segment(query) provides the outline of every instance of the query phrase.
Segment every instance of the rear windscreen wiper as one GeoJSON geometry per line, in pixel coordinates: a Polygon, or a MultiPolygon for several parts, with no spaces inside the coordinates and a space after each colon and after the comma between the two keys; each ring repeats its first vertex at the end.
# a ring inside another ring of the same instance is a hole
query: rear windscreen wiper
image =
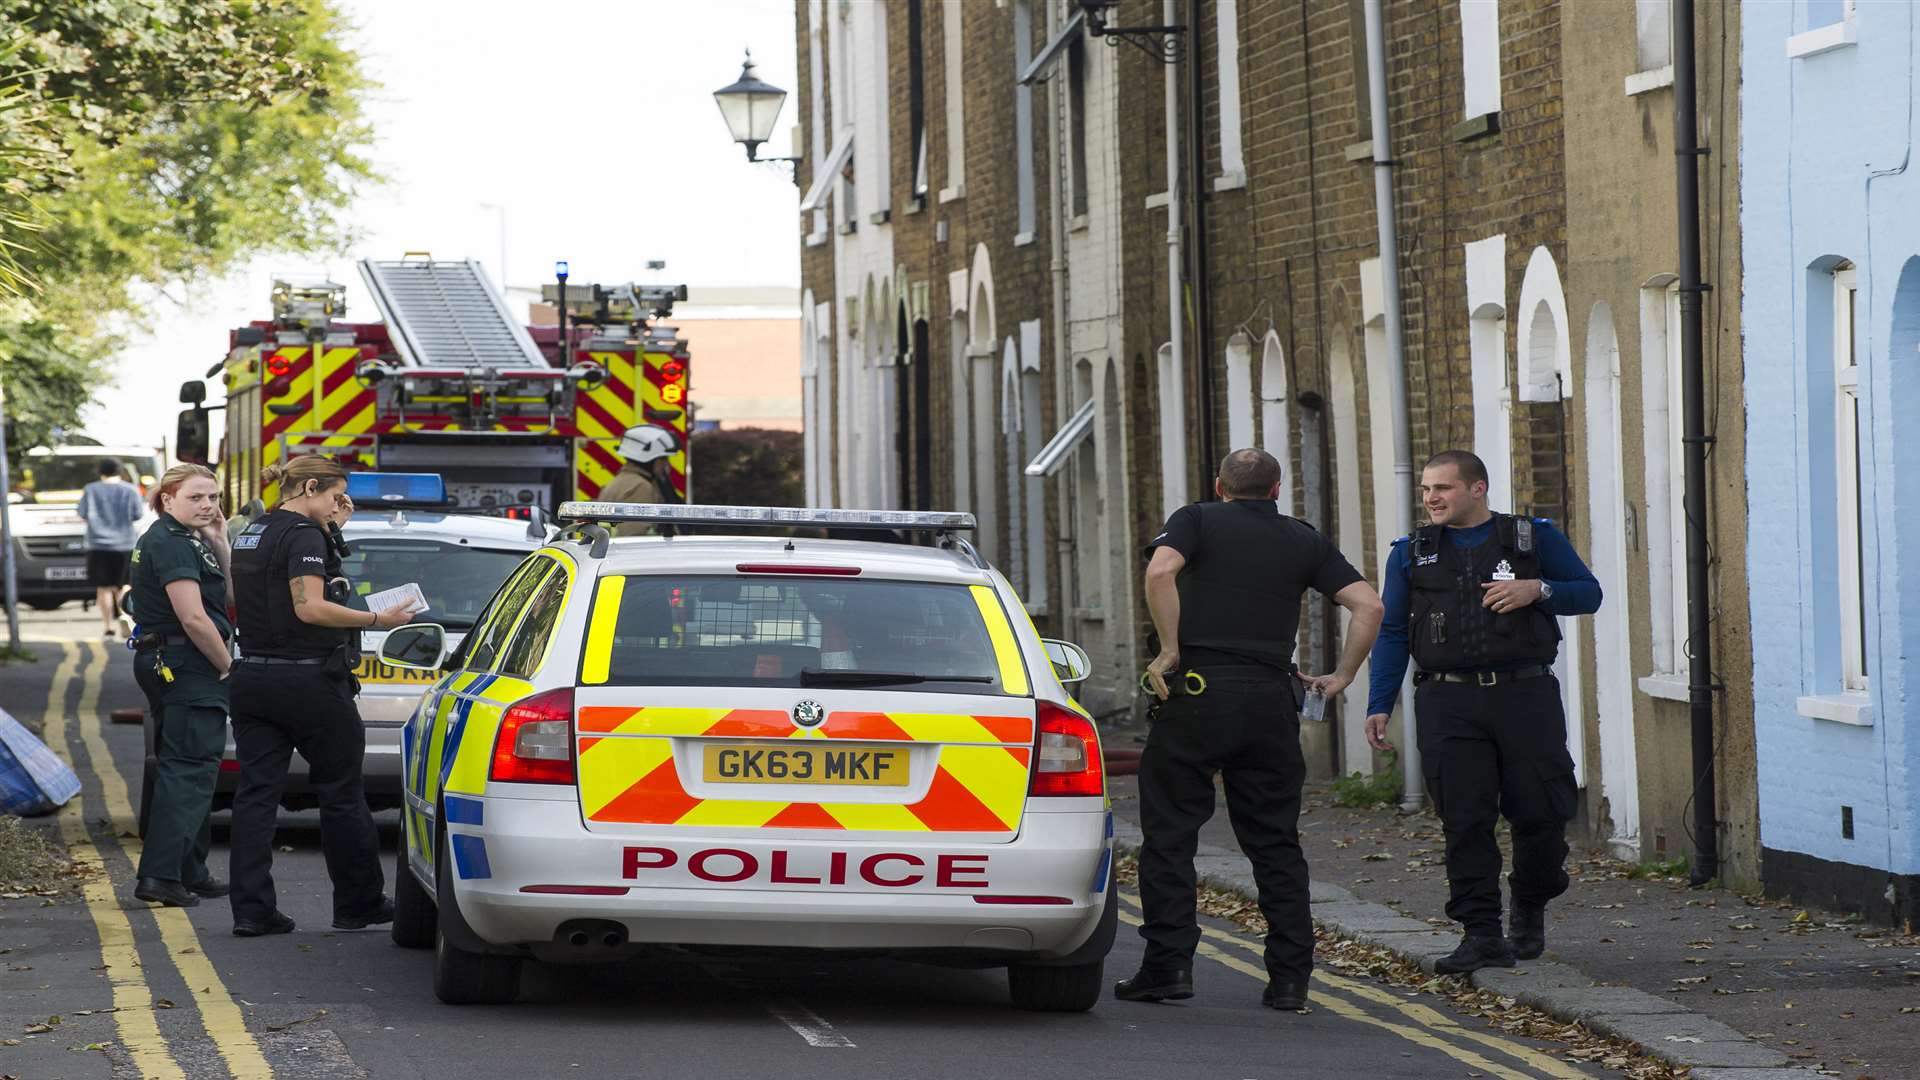
{"type": "Polygon", "coordinates": [[[995,678],[988,676],[962,675],[943,675],[931,676],[922,674],[858,670],[826,670],[803,668],[799,676],[801,686],[870,686],[912,684],[930,682],[957,682],[991,684],[995,678]]]}

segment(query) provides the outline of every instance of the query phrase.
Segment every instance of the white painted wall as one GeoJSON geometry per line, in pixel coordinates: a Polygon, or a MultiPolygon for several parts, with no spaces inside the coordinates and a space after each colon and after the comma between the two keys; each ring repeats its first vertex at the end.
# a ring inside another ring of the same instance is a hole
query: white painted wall
{"type": "MultiPolygon", "coordinates": [[[[1359,497],[1361,482],[1357,398],[1357,386],[1351,353],[1344,334],[1336,333],[1329,351],[1331,387],[1330,408],[1333,427],[1334,471],[1331,488],[1344,496],[1337,498],[1337,545],[1351,564],[1364,571],[1372,561],[1363,540],[1363,518],[1359,497]]],[[[1342,695],[1340,722],[1342,757],[1347,773],[1372,771],[1359,765],[1371,761],[1371,751],[1364,734],[1370,666],[1364,663],[1352,687],[1342,695]]],[[[1343,637],[1351,617],[1345,608],[1339,608],[1339,624],[1343,637]]]]}
{"type": "MultiPolygon", "coordinates": [[[[1260,380],[1261,424],[1260,440],[1264,448],[1282,464],[1283,472],[1279,501],[1283,512],[1293,514],[1296,481],[1291,460],[1292,448],[1290,382],[1282,344],[1277,334],[1270,329],[1263,342],[1260,380]]],[[[1335,491],[1343,490],[1336,485],[1335,491]]]]}
{"type": "Polygon", "coordinates": [[[1460,17],[1463,51],[1464,116],[1469,119],[1500,111],[1500,87],[1501,75],[1498,0],[1460,0],[1460,17]]]}
{"type": "Polygon", "coordinates": [[[1489,496],[1494,509],[1513,509],[1512,392],[1508,375],[1505,281],[1506,238],[1504,234],[1465,244],[1465,251],[1475,452],[1486,463],[1489,475],[1489,496]]]}
{"type": "Polygon", "coordinates": [[[1234,333],[1227,343],[1225,355],[1228,432],[1229,450],[1235,450],[1254,446],[1255,392],[1253,387],[1252,354],[1252,341],[1244,332],[1234,333]]]}

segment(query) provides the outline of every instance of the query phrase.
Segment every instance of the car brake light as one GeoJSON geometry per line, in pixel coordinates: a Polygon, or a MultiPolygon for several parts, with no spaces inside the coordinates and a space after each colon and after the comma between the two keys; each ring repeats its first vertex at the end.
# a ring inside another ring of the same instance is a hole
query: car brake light
{"type": "Polygon", "coordinates": [[[736,572],[744,574],[761,574],[857,577],[861,572],[860,567],[799,564],[767,564],[744,563],[736,565],[736,572]]]}
{"type": "Polygon", "coordinates": [[[572,688],[561,688],[532,696],[510,706],[503,715],[494,745],[490,777],[493,781],[525,783],[572,784],[576,775],[572,744],[574,706],[572,688]]]}
{"type": "Polygon", "coordinates": [[[1097,731],[1089,719],[1074,711],[1051,703],[1041,702],[1038,706],[1038,739],[1030,792],[1036,796],[1100,796],[1104,794],[1104,770],[1097,731]]]}

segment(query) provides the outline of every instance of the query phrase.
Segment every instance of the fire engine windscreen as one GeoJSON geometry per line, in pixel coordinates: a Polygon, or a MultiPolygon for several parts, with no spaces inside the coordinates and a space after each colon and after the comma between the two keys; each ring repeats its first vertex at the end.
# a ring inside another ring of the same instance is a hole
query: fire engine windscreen
{"type": "Polygon", "coordinates": [[[449,630],[467,630],[508,575],[524,560],[525,552],[487,549],[420,539],[379,539],[356,537],[351,539],[352,554],[341,565],[355,592],[346,606],[367,611],[364,596],[417,581],[429,606],[425,619],[445,625],[449,630]]]}
{"type": "Polygon", "coordinates": [[[588,632],[587,655],[607,649],[606,683],[618,685],[837,686],[849,688],[911,684],[912,691],[1005,695],[1001,669],[976,596],[967,586],[838,578],[814,580],[746,580],[722,577],[632,576],[602,581],[588,632]],[[600,635],[609,614],[598,609],[618,592],[610,642],[600,635]]]}

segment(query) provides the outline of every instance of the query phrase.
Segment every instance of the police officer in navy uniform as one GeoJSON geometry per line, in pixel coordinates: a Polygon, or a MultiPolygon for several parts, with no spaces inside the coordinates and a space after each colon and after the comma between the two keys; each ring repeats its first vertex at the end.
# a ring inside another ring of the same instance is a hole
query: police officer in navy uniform
{"type": "Polygon", "coordinates": [[[1418,667],[1414,678],[1418,744],[1426,787],[1444,826],[1450,898],[1445,911],[1466,930],[1461,945],[1436,966],[1445,975],[1539,957],[1545,949],[1545,905],[1567,889],[1565,825],[1575,813],[1576,789],[1559,683],[1551,671],[1561,637],[1555,617],[1591,614],[1601,606],[1601,587],[1564,535],[1545,519],[1494,513],[1488,507],[1488,474],[1481,458],[1452,449],[1436,455],[1424,466],[1420,491],[1431,522],[1394,543],[1385,572],[1386,620],[1373,652],[1367,737],[1377,749],[1391,749],[1383,736],[1411,654],[1418,667]],[[1503,936],[1497,820],[1503,813],[1513,826],[1510,932],[1503,936]]]}
{"type": "Polygon", "coordinates": [[[248,525],[234,541],[234,572],[239,600],[239,658],[233,679],[233,724],[241,775],[233,807],[231,865],[234,935],[248,937],[291,932],[295,921],[278,910],[271,872],[275,821],[291,755],[296,749],[307,762],[319,803],[323,852],[333,887],[333,927],[354,930],[393,920],[393,905],[385,895],[377,834],[363,792],[364,730],[355,705],[356,681],[348,657],[351,635],[359,629],[393,628],[412,618],[406,611],[361,612],[325,599],[330,551],[324,525],[343,511],[346,471],[337,461],[308,455],[264,471],[263,486],[278,485],[284,495],[279,507],[248,525]]]}
{"type": "Polygon", "coordinates": [[[1200,937],[1194,863],[1199,830],[1215,811],[1215,773],[1223,774],[1228,812],[1242,850],[1253,864],[1260,907],[1269,924],[1265,954],[1270,981],[1261,1000],[1271,1008],[1296,1011],[1305,1007],[1314,943],[1310,914],[1308,868],[1298,840],[1298,819],[1306,770],[1299,737],[1300,679],[1293,662],[1302,597],[1310,587],[1351,612],[1347,643],[1335,673],[1305,681],[1330,697],[1352,683],[1381,623],[1381,601],[1335,546],[1306,523],[1282,514],[1277,504],[1282,465],[1266,451],[1245,448],[1227,455],[1214,486],[1221,501],[1182,506],[1152,542],[1144,589],[1162,649],[1146,670],[1145,683],[1159,701],[1139,771],[1142,846],[1139,861],[1146,952],[1140,972],[1116,985],[1117,998],[1134,1001],[1181,1000],[1193,996],[1192,959],[1200,937]]]}
{"type": "Polygon", "coordinates": [[[212,876],[205,865],[210,842],[210,815],[219,765],[226,739],[227,675],[231,665],[229,552],[214,474],[203,466],[183,463],[164,473],[151,502],[158,518],[139,540],[131,557],[132,603],[141,628],[136,639],[135,678],[147,698],[156,729],[154,789],[148,796],[150,809],[134,894],[138,900],[186,908],[228,893],[227,885],[212,876]]]}

